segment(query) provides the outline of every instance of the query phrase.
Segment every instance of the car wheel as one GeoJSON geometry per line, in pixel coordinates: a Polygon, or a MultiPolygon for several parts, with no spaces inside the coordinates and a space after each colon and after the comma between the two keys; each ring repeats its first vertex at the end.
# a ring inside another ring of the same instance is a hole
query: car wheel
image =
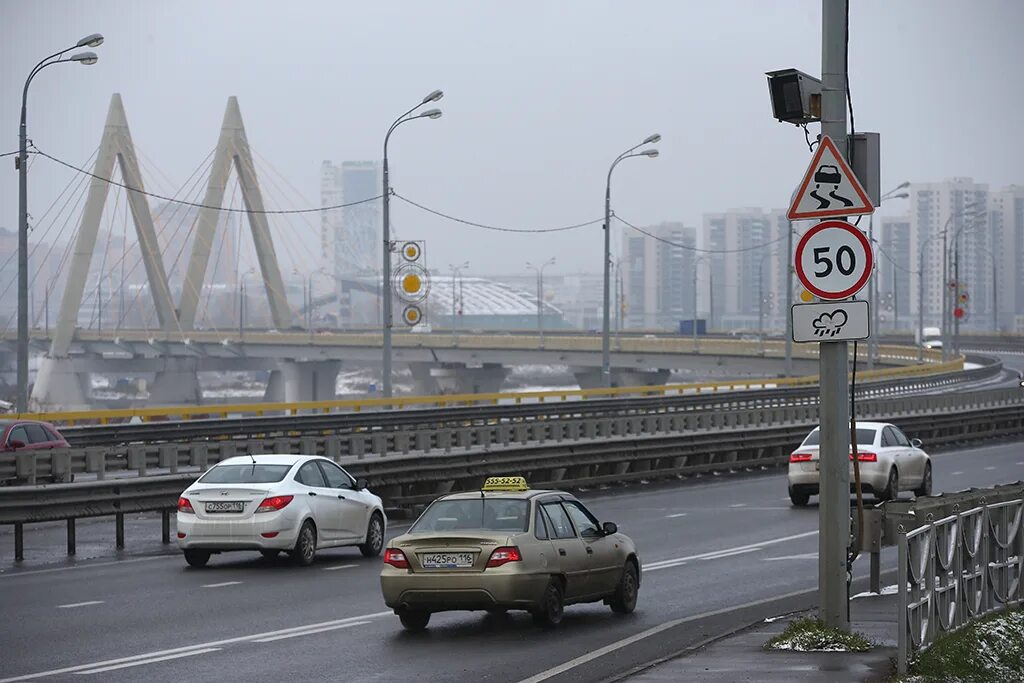
{"type": "Polygon", "coordinates": [[[550,627],[556,626],[562,621],[564,609],[562,587],[558,580],[552,579],[548,584],[538,606],[532,613],[534,624],[550,627]]]}
{"type": "Polygon", "coordinates": [[[297,538],[295,547],[290,553],[293,560],[301,566],[308,566],[312,564],[315,558],[316,548],[316,532],[313,523],[307,520],[301,528],[297,538]]]}
{"type": "Polygon", "coordinates": [[[423,631],[428,625],[431,615],[429,611],[423,610],[401,609],[398,613],[402,626],[408,631],[417,632],[423,631]]]}
{"type": "Polygon", "coordinates": [[[260,553],[264,559],[269,560],[274,560],[278,555],[281,551],[277,549],[270,549],[268,550],[260,550],[260,553]]]}
{"type": "Polygon", "coordinates": [[[789,490],[789,495],[792,505],[799,507],[805,507],[809,504],[810,494],[798,492],[791,488],[789,490]]]}
{"type": "Polygon", "coordinates": [[[890,470],[886,487],[881,493],[876,496],[880,501],[886,501],[895,500],[898,496],[899,491],[898,486],[898,473],[895,467],[890,470]]]}
{"type": "Polygon", "coordinates": [[[621,614],[628,614],[634,611],[638,596],[638,579],[636,565],[631,561],[627,561],[624,568],[615,592],[609,601],[609,605],[613,612],[621,614]]]}
{"type": "Polygon", "coordinates": [[[371,516],[368,526],[366,538],[366,542],[358,546],[360,551],[365,558],[380,556],[384,543],[384,524],[382,516],[378,512],[374,512],[371,516]]]}
{"type": "Polygon", "coordinates": [[[192,550],[185,550],[183,551],[185,559],[188,565],[192,567],[199,568],[204,567],[210,559],[211,555],[210,551],[196,550],[192,550]]]}
{"type": "Polygon", "coordinates": [[[919,497],[932,495],[932,466],[930,462],[926,464],[923,478],[920,487],[914,490],[915,496],[919,497]]]}

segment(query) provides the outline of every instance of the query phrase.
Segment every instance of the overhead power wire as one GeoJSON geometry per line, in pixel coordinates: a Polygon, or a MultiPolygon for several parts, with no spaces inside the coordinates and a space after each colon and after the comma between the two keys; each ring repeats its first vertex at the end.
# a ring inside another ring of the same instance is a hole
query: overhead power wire
{"type": "Polygon", "coordinates": [[[504,227],[485,224],[467,220],[453,216],[425,206],[403,196],[392,190],[393,196],[413,206],[436,216],[471,227],[501,232],[516,233],[526,233],[531,234],[560,232],[573,230],[601,223],[604,219],[600,218],[581,223],[557,227],[532,229],[504,227]]]}
{"type": "Polygon", "coordinates": [[[704,249],[676,242],[660,237],[629,222],[615,214],[614,218],[628,227],[650,238],[662,243],[690,251],[700,253],[716,254],[737,253],[758,250],[780,242],[788,238],[785,235],[776,239],[745,247],[733,249],[704,249]]]}
{"type": "Polygon", "coordinates": [[[268,210],[256,211],[245,208],[226,208],[181,200],[132,187],[92,173],[35,148],[34,153],[77,172],[127,190],[175,204],[230,213],[257,213],[273,215],[295,214],[318,213],[376,201],[382,198],[383,194],[357,201],[322,207],[284,210],[268,210]]]}

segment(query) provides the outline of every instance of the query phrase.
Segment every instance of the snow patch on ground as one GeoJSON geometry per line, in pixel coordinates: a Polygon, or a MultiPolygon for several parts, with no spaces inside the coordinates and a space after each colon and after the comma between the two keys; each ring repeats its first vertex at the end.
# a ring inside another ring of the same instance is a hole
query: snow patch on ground
{"type": "Polygon", "coordinates": [[[879,594],[874,593],[869,591],[860,593],[853,596],[853,599],[867,597],[876,597],[880,595],[884,596],[889,595],[895,595],[898,591],[898,586],[894,584],[895,585],[886,586],[882,588],[879,594]]]}

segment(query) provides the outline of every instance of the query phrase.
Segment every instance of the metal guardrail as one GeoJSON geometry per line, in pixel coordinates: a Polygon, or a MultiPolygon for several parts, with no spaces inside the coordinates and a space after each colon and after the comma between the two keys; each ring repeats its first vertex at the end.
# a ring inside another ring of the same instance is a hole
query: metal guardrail
{"type": "Polygon", "coordinates": [[[975,619],[999,610],[1020,605],[1024,597],[1024,523],[1024,495],[1009,501],[988,504],[982,495],[975,506],[929,522],[912,530],[902,529],[898,539],[898,675],[906,675],[910,659],[928,648],[941,636],[954,632],[975,619]]]}
{"type": "MultiPolygon", "coordinates": [[[[366,479],[391,510],[409,510],[451,491],[477,489],[486,477],[517,472],[539,487],[568,488],[738,471],[758,471],[784,465],[793,449],[817,421],[817,406],[799,406],[769,410],[636,416],[627,418],[590,420],[592,433],[569,435],[564,421],[537,421],[537,428],[545,430],[546,442],[479,448],[470,443],[432,454],[369,458],[326,452],[356,476],[366,479]],[[554,438],[561,429],[562,441],[554,438]]],[[[909,435],[923,438],[929,447],[981,438],[1018,437],[1024,433],[1024,396],[1017,390],[999,390],[972,394],[884,399],[860,403],[858,412],[865,418],[901,415],[898,421],[909,435]]],[[[170,481],[181,491],[209,465],[228,454],[196,449],[186,456],[197,470],[171,477],[139,477],[84,484],[0,488],[0,523],[22,524],[35,521],[119,513],[109,500],[114,486],[120,499],[137,486],[142,493],[132,505],[170,511],[176,499],[163,485],[170,481]],[[74,496],[83,496],[68,507],[74,496]]]]}
{"type": "MultiPolygon", "coordinates": [[[[341,413],[331,412],[275,417],[242,417],[166,422],[122,423],[63,428],[63,433],[73,447],[110,446],[132,443],[152,443],[219,438],[249,438],[259,436],[321,434],[344,434],[356,431],[411,430],[423,425],[452,427],[506,420],[550,419],[565,416],[592,416],[680,410],[737,407],[764,407],[818,400],[815,386],[788,386],[765,389],[700,393],[701,385],[680,385],[677,392],[630,398],[592,398],[586,401],[572,401],[562,392],[539,392],[539,400],[495,405],[491,404],[417,409],[341,413]],[[543,402],[552,395],[562,398],[556,402],[543,402]],[[681,387],[696,388],[689,393],[681,387]]],[[[966,383],[997,375],[1002,365],[997,361],[966,371],[953,371],[919,377],[880,380],[858,384],[858,397],[865,398],[915,392],[966,383]]]]}
{"type": "MultiPolygon", "coordinates": [[[[685,384],[528,392],[509,392],[347,400],[313,401],[289,403],[269,402],[199,406],[175,406],[85,411],[41,412],[12,415],[17,418],[45,420],[59,425],[92,424],[108,424],[137,419],[142,421],[185,420],[283,414],[353,412],[430,406],[437,407],[477,405],[519,404],[533,402],[577,401],[584,399],[617,398],[635,396],[668,396],[771,387],[778,388],[817,385],[817,375],[792,378],[764,378],[685,384]]],[[[963,358],[941,363],[941,356],[929,349],[926,363],[858,372],[858,379],[866,384],[881,381],[946,374],[963,370],[963,358]]],[[[916,364],[916,350],[898,346],[889,348],[888,360],[916,364]]],[[[652,343],[663,341],[641,339],[635,342],[652,343]]]]}

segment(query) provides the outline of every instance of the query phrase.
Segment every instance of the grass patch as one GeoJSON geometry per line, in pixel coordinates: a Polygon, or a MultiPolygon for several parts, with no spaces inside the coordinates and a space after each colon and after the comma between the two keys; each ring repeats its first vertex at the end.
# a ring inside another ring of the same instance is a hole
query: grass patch
{"type": "Polygon", "coordinates": [[[911,665],[910,674],[928,682],[949,681],[959,681],[974,683],[999,683],[1024,680],[1024,610],[1015,610],[987,616],[955,633],[940,638],[911,665]]]}
{"type": "Polygon", "coordinates": [[[872,642],[859,633],[848,633],[839,629],[827,627],[821,620],[809,616],[791,621],[783,632],[765,643],[764,648],[770,650],[864,652],[871,649],[872,642]]]}

